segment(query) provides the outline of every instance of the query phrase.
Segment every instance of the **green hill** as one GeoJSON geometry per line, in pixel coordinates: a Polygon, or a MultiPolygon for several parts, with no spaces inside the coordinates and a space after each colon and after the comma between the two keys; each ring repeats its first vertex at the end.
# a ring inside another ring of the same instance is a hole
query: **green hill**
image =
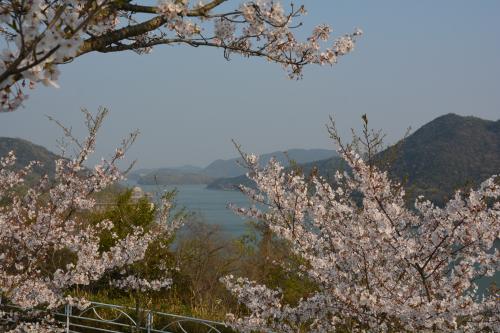
{"type": "MultiPolygon", "coordinates": [[[[408,199],[412,201],[417,195],[422,195],[438,204],[443,203],[456,189],[471,186],[475,186],[493,174],[500,174],[500,121],[491,121],[473,117],[465,117],[452,114],[448,114],[437,118],[423,126],[401,142],[395,160],[388,169],[393,178],[399,180],[404,179],[408,194],[408,199]]],[[[346,169],[346,165],[338,157],[334,157],[300,165],[307,174],[315,166],[321,175],[329,180],[337,169],[346,169]]],[[[237,184],[252,185],[250,181],[244,176],[220,179],[209,184],[207,188],[216,189],[235,189],[237,184]]],[[[377,156],[381,159],[386,158],[390,151],[386,149],[377,156]]]]}
{"type": "Polygon", "coordinates": [[[422,195],[436,202],[440,203],[457,189],[472,186],[476,186],[491,175],[500,173],[500,120],[490,121],[474,117],[465,117],[452,114],[448,114],[437,118],[423,126],[410,136],[401,142],[400,152],[389,170],[394,177],[407,179],[406,186],[411,197],[422,195]]]}
{"type": "Polygon", "coordinates": [[[38,161],[42,164],[39,166],[34,166],[33,173],[30,177],[30,179],[38,178],[42,175],[48,174],[50,177],[54,177],[55,167],[55,160],[61,157],[40,146],[32,143],[26,140],[17,138],[0,137],[0,156],[2,157],[7,155],[10,151],[14,151],[17,158],[14,168],[18,169],[27,165],[32,161],[38,161]]]}

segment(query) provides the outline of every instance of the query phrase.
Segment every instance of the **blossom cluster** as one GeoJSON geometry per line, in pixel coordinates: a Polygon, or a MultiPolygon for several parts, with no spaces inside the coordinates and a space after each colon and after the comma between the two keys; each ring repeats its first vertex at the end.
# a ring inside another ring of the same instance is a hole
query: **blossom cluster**
{"type": "Polygon", "coordinates": [[[291,78],[301,77],[303,68],[306,64],[333,65],[338,61],[338,57],[345,55],[353,49],[356,37],[361,35],[362,31],[358,29],[351,33],[334,40],[329,47],[322,47],[321,43],[329,42],[332,29],[327,25],[316,26],[306,41],[298,41],[293,32],[300,24],[299,18],[306,13],[304,6],[297,8],[292,4],[289,11],[285,10],[279,1],[256,0],[242,3],[237,11],[229,15],[223,15],[215,19],[214,36],[215,43],[225,48],[228,54],[233,53],[238,53],[249,56],[261,55],[271,61],[279,63],[288,71],[291,78]]]}
{"type": "Polygon", "coordinates": [[[6,332],[8,333],[63,333],[65,330],[62,328],[58,327],[53,318],[43,318],[42,320],[35,322],[23,322],[18,325],[14,328],[6,332]]]}
{"type": "Polygon", "coordinates": [[[91,31],[95,34],[103,33],[114,27],[116,22],[105,15],[97,16],[101,8],[107,4],[107,0],[84,1],[78,0],[65,0],[55,1],[35,0],[27,1],[11,0],[0,3],[0,29],[2,33],[2,51],[0,55],[0,110],[9,111],[18,107],[27,96],[23,91],[26,86],[31,87],[36,83],[58,87],[57,81],[60,73],[57,65],[75,57],[83,43],[86,33],[91,31]]]}
{"type": "Polygon", "coordinates": [[[404,189],[384,172],[364,160],[352,150],[342,148],[340,152],[353,173],[337,173],[334,186],[314,174],[309,178],[295,172],[287,172],[275,159],[262,169],[255,155],[243,155],[250,170],[247,176],[256,183],[257,189],[240,187],[258,206],[234,209],[239,214],[263,221],[277,236],[290,242],[294,252],[306,260],[299,272],[317,284],[317,291],[300,300],[296,305],[282,304],[280,292],[241,278],[227,277],[222,281],[252,313],[242,318],[229,317],[230,323],[242,332],[263,331],[296,332],[307,327],[307,332],[344,331],[362,332],[366,331],[381,332],[405,331],[420,332],[457,332],[500,331],[500,308],[497,291],[479,295],[477,281],[482,278],[493,276],[500,268],[499,250],[493,245],[500,235],[500,188],[498,176],[493,176],[482,183],[478,189],[458,193],[443,207],[438,207],[420,197],[412,208],[406,206],[404,189]],[[261,211],[262,203],[267,209],[261,211]]]}
{"type": "Polygon", "coordinates": [[[131,290],[144,292],[151,291],[158,291],[163,288],[167,288],[171,286],[172,282],[172,278],[166,278],[159,280],[149,280],[141,278],[131,275],[127,276],[127,277],[117,280],[110,281],[110,285],[122,289],[127,290],[131,290]]]}
{"type": "Polygon", "coordinates": [[[34,87],[37,83],[57,87],[60,74],[60,65],[89,52],[114,52],[130,50],[140,53],[149,53],[154,46],[162,44],[184,44],[196,47],[203,46],[222,48],[227,59],[233,53],[251,57],[263,57],[284,67],[293,78],[300,77],[304,66],[308,64],[335,64],[340,56],[344,55],[353,49],[355,40],[362,32],[358,29],[329,43],[331,28],[325,25],[317,26],[305,41],[299,41],[293,32],[302,25],[301,19],[306,12],[304,6],[297,7],[292,3],[286,11],[280,1],[264,0],[247,1],[235,6],[234,10],[218,10],[225,1],[221,0],[212,0],[206,3],[193,4],[188,0],[160,0],[154,5],[147,1],[136,3],[128,1],[93,0],[32,0],[28,1],[9,0],[0,2],[0,27],[2,43],[0,55],[0,112],[16,110],[27,97],[25,90],[34,87]]]}
{"type": "MultiPolygon", "coordinates": [[[[103,120],[103,112],[94,117],[87,112],[87,120],[89,127],[89,136],[83,141],[77,143],[81,150],[74,158],[61,158],[56,162],[55,179],[51,180],[46,176],[42,177],[37,184],[28,186],[27,191],[14,191],[16,186],[22,183],[32,165],[19,171],[11,170],[15,162],[15,156],[12,152],[0,160],[0,201],[4,202],[0,209],[0,290],[3,298],[14,305],[24,309],[43,308],[49,312],[63,304],[74,304],[84,308],[88,303],[77,296],[71,297],[71,290],[77,286],[85,286],[100,279],[108,272],[124,270],[129,266],[143,259],[149,246],[158,239],[171,236],[180,224],[180,220],[167,224],[170,206],[168,202],[159,210],[158,223],[147,230],[137,227],[123,238],[119,239],[107,250],[100,249],[100,236],[104,230],[109,230],[114,227],[112,221],[103,221],[96,225],[89,222],[78,213],[94,209],[96,202],[92,195],[123,178],[116,164],[123,156],[125,151],[132,140],[125,140],[122,146],[108,160],[104,160],[92,169],[86,168],[83,164],[94,149],[97,130],[103,120]]],[[[141,280],[141,290],[148,287],[155,289],[169,286],[170,279],[166,278],[162,280],[147,282],[141,280]]],[[[128,282],[133,281],[125,277],[121,287],[135,287],[128,282]]]]}

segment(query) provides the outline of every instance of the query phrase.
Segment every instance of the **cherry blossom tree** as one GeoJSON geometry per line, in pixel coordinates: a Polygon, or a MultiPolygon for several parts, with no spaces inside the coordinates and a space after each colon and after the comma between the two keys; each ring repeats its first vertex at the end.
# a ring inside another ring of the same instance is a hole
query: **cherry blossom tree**
{"type": "Polygon", "coordinates": [[[301,18],[306,12],[305,7],[292,4],[285,8],[279,1],[263,0],[248,1],[231,7],[225,4],[229,0],[214,0],[194,4],[188,0],[160,0],[153,6],[150,1],[111,0],[7,0],[0,2],[0,31],[3,49],[0,55],[0,111],[11,111],[16,109],[26,97],[25,89],[34,87],[35,83],[56,86],[59,75],[59,65],[91,52],[107,53],[130,50],[140,54],[150,52],[154,46],[164,44],[183,44],[195,47],[203,46],[221,48],[227,60],[233,52],[248,57],[262,57],[272,62],[280,64],[288,71],[291,77],[300,77],[303,67],[308,64],[334,64],[340,56],[344,55],[353,49],[356,36],[361,34],[360,30],[339,37],[324,47],[320,44],[328,42],[332,28],[326,25],[318,25],[306,40],[300,42],[293,32],[302,25],[301,18]]]}
{"type": "Polygon", "coordinates": [[[300,274],[314,282],[317,290],[295,304],[283,304],[280,290],[273,290],[245,278],[229,276],[223,279],[227,287],[250,312],[247,317],[239,318],[229,315],[229,322],[240,331],[311,332],[472,332],[500,330],[500,307],[498,290],[481,296],[478,292],[477,279],[493,276],[499,269],[500,261],[498,250],[493,243],[498,240],[500,229],[500,188],[498,175],[487,179],[478,188],[464,193],[459,191],[442,209],[419,197],[411,209],[405,204],[403,187],[389,178],[388,174],[375,166],[372,153],[380,140],[365,129],[365,136],[356,141],[368,149],[364,159],[351,145],[343,145],[333,125],[329,131],[338,144],[340,154],[352,170],[348,173],[337,172],[333,186],[315,174],[309,178],[297,172],[287,171],[274,159],[264,168],[260,168],[256,155],[242,154],[249,168],[248,177],[255,182],[257,189],[241,187],[242,191],[258,205],[247,208],[234,208],[239,214],[263,221],[278,237],[289,242],[295,254],[303,258],[305,263],[300,269],[300,274]]]}
{"type": "Polygon", "coordinates": [[[96,203],[93,194],[124,178],[116,165],[137,135],[136,131],[128,137],[109,159],[103,160],[92,169],[85,168],[84,163],[94,150],[97,132],[106,114],[105,108],[95,116],[84,110],[89,134],[82,142],[73,137],[67,128],[66,133],[79,150],[75,156],[62,158],[57,161],[54,181],[45,176],[34,185],[29,185],[27,191],[14,191],[24,180],[36,162],[32,163],[21,170],[16,171],[9,168],[15,163],[15,156],[12,152],[0,160],[0,201],[5,204],[0,206],[0,289],[2,300],[23,310],[14,315],[2,314],[8,317],[1,319],[14,321],[15,332],[53,330],[53,325],[50,321],[50,312],[64,304],[70,303],[83,308],[89,303],[74,291],[97,281],[110,272],[122,271],[124,275],[114,281],[117,287],[138,290],[169,287],[168,267],[164,267],[165,274],[163,278],[150,281],[134,276],[127,275],[128,267],[143,259],[148,247],[160,237],[170,237],[182,221],[169,219],[170,203],[167,197],[158,211],[157,223],[147,229],[138,226],[122,238],[113,233],[113,223],[108,219],[97,224],[88,222],[80,213],[94,209],[96,203]],[[109,231],[114,240],[109,248],[100,248],[101,234],[109,231]]]}

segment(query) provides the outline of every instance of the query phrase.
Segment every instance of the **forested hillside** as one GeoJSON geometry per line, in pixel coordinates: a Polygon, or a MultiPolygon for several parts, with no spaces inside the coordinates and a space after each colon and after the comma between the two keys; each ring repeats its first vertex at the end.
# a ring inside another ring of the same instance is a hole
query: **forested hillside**
{"type": "Polygon", "coordinates": [[[54,176],[55,166],[55,161],[58,157],[57,155],[48,150],[44,147],[34,144],[24,139],[14,138],[0,137],[0,157],[6,156],[12,150],[16,155],[17,159],[14,168],[21,168],[27,165],[32,161],[37,161],[41,164],[34,167],[33,177],[36,177],[47,174],[50,176],[54,176]]]}
{"type": "Polygon", "coordinates": [[[453,114],[447,114],[429,122],[403,141],[397,158],[391,165],[390,170],[391,174],[399,178],[407,179],[406,185],[412,197],[421,194],[435,201],[441,202],[459,188],[474,186],[494,174],[500,174],[500,120],[490,121],[474,117],[464,117],[453,114]]]}
{"type": "MultiPolygon", "coordinates": [[[[441,203],[457,189],[476,185],[490,176],[500,173],[500,120],[494,121],[485,120],[474,117],[465,117],[454,114],[448,114],[437,118],[426,124],[399,143],[397,150],[390,147],[378,154],[377,159],[382,160],[392,159],[388,169],[394,179],[403,180],[408,192],[408,198],[412,201],[417,195],[423,195],[437,203],[441,203]],[[389,158],[391,154],[395,154],[393,159],[389,158]]],[[[336,170],[346,168],[345,164],[339,157],[335,157],[300,165],[306,174],[317,167],[319,174],[330,180],[336,170]]],[[[238,184],[251,185],[250,181],[244,176],[218,179],[207,186],[213,189],[235,189],[238,184]]]]}

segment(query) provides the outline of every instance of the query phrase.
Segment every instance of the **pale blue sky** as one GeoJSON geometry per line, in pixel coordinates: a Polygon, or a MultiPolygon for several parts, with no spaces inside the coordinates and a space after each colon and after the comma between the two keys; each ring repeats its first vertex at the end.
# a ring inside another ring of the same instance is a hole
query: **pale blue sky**
{"type": "Polygon", "coordinates": [[[230,62],[225,61],[220,50],[170,46],[157,48],[151,55],[138,56],[132,53],[106,55],[98,54],[85,56],[62,68],[61,89],[40,88],[32,92],[25,108],[10,114],[0,114],[0,136],[21,137],[53,149],[61,133],[43,115],[50,115],[77,128],[81,127],[80,106],[94,111],[100,105],[111,108],[110,116],[99,138],[100,154],[110,151],[128,131],[137,128],[143,132],[128,156],[139,160],[138,167],[156,167],[186,164],[205,165],[217,158],[229,158],[237,155],[229,139],[235,138],[249,151],[261,153],[292,148],[333,148],[324,127],[330,114],[335,116],[342,133],[348,134],[349,128],[359,125],[360,114],[367,113],[373,126],[383,128],[391,141],[401,137],[409,125],[415,129],[438,116],[450,112],[496,120],[500,118],[500,2],[493,0],[472,1],[442,0],[401,1],[315,0],[305,2],[309,12],[305,19],[306,29],[317,23],[330,23],[339,35],[360,26],[366,33],[359,41],[353,54],[343,58],[336,67],[308,68],[302,81],[290,81],[280,67],[260,59],[243,59],[235,55],[230,62]]]}

